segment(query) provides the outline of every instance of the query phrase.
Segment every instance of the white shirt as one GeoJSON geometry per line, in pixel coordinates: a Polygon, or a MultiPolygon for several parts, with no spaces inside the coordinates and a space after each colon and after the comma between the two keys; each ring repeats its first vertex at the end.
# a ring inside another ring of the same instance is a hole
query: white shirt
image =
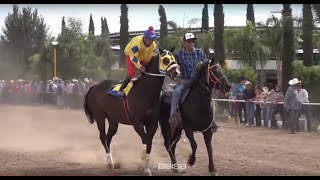
{"type": "Polygon", "coordinates": [[[68,93],[72,93],[73,92],[73,88],[74,84],[73,83],[69,83],[68,85],[67,83],[67,91],[68,93]]]}
{"type": "Polygon", "coordinates": [[[306,89],[301,89],[298,93],[298,90],[295,90],[295,92],[297,96],[298,101],[301,103],[305,103],[309,102],[308,97],[308,93],[306,89]]]}

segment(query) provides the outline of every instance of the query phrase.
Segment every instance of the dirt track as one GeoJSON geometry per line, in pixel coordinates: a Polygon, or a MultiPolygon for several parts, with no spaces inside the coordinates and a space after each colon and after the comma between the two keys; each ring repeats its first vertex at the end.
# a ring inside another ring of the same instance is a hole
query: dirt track
{"type": "MultiPolygon", "coordinates": [[[[120,126],[118,132],[112,142],[111,146],[114,162],[122,167],[114,171],[106,170],[104,150],[100,142],[97,127],[88,123],[83,112],[68,110],[58,110],[48,107],[0,106],[0,175],[115,175],[141,175],[136,166],[140,163],[141,147],[141,142],[131,126],[120,126]]],[[[214,136],[213,142],[215,163],[220,175],[320,175],[320,134],[312,133],[289,134],[285,131],[254,127],[250,128],[218,123],[222,126],[214,136]]],[[[197,160],[193,167],[187,167],[187,171],[182,172],[178,175],[208,175],[207,161],[207,153],[201,134],[196,134],[196,139],[198,143],[197,160]]],[[[169,163],[169,157],[163,146],[163,140],[157,131],[151,156],[153,167],[158,163],[169,163]]],[[[183,142],[184,134],[177,147],[178,163],[185,163],[191,149],[188,141],[183,142]]],[[[153,175],[177,175],[164,170],[157,171],[153,168],[153,175]]]]}

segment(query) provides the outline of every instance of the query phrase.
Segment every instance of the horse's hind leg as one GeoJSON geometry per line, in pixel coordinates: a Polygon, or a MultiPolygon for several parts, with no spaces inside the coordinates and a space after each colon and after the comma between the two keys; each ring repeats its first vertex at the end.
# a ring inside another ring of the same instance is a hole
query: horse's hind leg
{"type": "Polygon", "coordinates": [[[106,117],[102,116],[98,118],[96,118],[97,125],[100,133],[100,139],[103,146],[104,147],[107,154],[107,162],[108,166],[110,169],[114,169],[114,164],[111,153],[110,152],[110,145],[112,138],[116,133],[118,128],[118,123],[112,123],[109,122],[108,134],[106,136],[105,129],[105,118],[106,117]]]}
{"type": "Polygon", "coordinates": [[[202,133],[204,137],[204,139],[207,149],[209,161],[209,173],[214,176],[217,176],[218,175],[217,171],[214,166],[213,160],[212,149],[212,145],[211,140],[212,142],[212,137],[213,133],[211,129],[210,129],[206,130],[206,131],[202,133]]]}
{"type": "Polygon", "coordinates": [[[197,145],[196,140],[195,142],[193,131],[191,127],[185,127],[184,130],[185,128],[185,132],[188,139],[191,145],[192,151],[191,155],[189,157],[188,161],[188,165],[190,166],[194,165],[195,161],[196,161],[196,157],[195,154],[196,156],[197,145]]]}

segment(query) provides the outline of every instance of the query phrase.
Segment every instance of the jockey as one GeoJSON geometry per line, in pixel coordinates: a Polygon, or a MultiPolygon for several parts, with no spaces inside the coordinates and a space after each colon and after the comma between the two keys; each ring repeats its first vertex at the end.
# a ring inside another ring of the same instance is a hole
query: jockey
{"type": "Polygon", "coordinates": [[[125,55],[126,67],[126,78],[122,84],[119,90],[117,95],[121,97],[124,96],[123,89],[127,86],[130,81],[135,75],[135,69],[137,69],[143,73],[144,71],[145,73],[145,67],[148,62],[152,57],[157,55],[158,51],[157,49],[157,45],[154,41],[156,37],[156,34],[151,25],[148,30],[145,31],[143,35],[140,35],[133,38],[132,39],[127,45],[124,51],[125,55]]]}

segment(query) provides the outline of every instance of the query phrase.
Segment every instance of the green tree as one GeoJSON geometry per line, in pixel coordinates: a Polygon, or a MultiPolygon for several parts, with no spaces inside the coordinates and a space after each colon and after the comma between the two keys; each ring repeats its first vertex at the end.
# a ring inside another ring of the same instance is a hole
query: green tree
{"type": "Polygon", "coordinates": [[[61,32],[63,33],[66,28],[65,17],[63,15],[61,27],[61,32]]]}
{"type": "Polygon", "coordinates": [[[270,16],[265,23],[259,22],[261,23],[257,23],[259,27],[259,29],[263,29],[259,31],[258,31],[261,41],[261,43],[266,45],[270,48],[271,52],[271,56],[272,56],[276,57],[277,73],[278,84],[281,84],[282,76],[281,68],[282,60],[282,46],[283,48],[282,34],[283,32],[281,19],[276,18],[275,16],[270,16]]]}
{"type": "Polygon", "coordinates": [[[224,38],[224,20],[223,5],[221,4],[215,4],[214,7],[214,46],[215,60],[218,62],[222,63],[223,66],[224,64],[225,57],[224,38]]]}
{"type": "MultiPolygon", "coordinates": [[[[129,41],[129,32],[128,8],[126,4],[121,4],[121,8],[120,25],[120,48],[121,52],[123,52],[126,46],[129,41]]],[[[124,53],[121,53],[120,58],[119,67],[121,68],[125,68],[125,58],[124,53]]]]}
{"type": "Polygon", "coordinates": [[[95,31],[94,24],[92,16],[92,14],[90,14],[89,27],[89,33],[92,33],[90,34],[95,35],[95,31]]]}
{"type": "Polygon", "coordinates": [[[167,19],[165,10],[163,6],[161,5],[159,5],[158,14],[159,12],[160,20],[160,46],[163,47],[163,41],[164,43],[163,39],[168,35],[167,23],[167,19]]]}
{"type": "Polygon", "coordinates": [[[247,16],[247,21],[250,21],[254,27],[255,25],[255,24],[254,9],[253,4],[248,4],[247,7],[247,13],[246,18],[247,16]]]}
{"type": "Polygon", "coordinates": [[[169,28],[173,31],[173,33],[167,36],[163,39],[163,44],[162,48],[165,49],[169,49],[174,46],[175,46],[175,51],[180,50],[182,47],[183,36],[187,31],[188,30],[178,27],[177,24],[173,21],[168,21],[167,23],[169,28]]]}
{"type": "Polygon", "coordinates": [[[3,29],[3,36],[0,37],[6,47],[9,51],[14,53],[15,60],[11,62],[17,70],[18,78],[23,78],[24,74],[28,71],[30,63],[29,64],[28,58],[34,54],[43,51],[45,46],[45,42],[48,37],[48,29],[46,24],[43,19],[38,13],[38,9],[32,10],[30,7],[24,8],[20,11],[18,5],[13,5],[13,12],[8,14],[8,15],[5,19],[5,25],[3,29]]]}
{"type": "Polygon", "coordinates": [[[108,37],[110,36],[110,32],[108,26],[106,18],[104,18],[104,23],[106,28],[106,32],[108,37]]]}
{"type": "Polygon", "coordinates": [[[213,58],[211,57],[209,52],[209,48],[213,48],[213,42],[214,44],[213,38],[213,34],[208,31],[206,31],[204,32],[198,33],[196,34],[197,40],[195,43],[195,47],[202,49],[203,49],[203,50],[209,59],[213,58]]]}
{"type": "Polygon", "coordinates": [[[309,4],[303,4],[303,37],[302,35],[303,43],[303,64],[306,66],[310,66],[314,65],[313,56],[313,46],[312,42],[313,34],[313,19],[311,5],[309,4]]]}
{"type": "Polygon", "coordinates": [[[318,21],[320,21],[320,4],[310,4],[312,5],[312,9],[313,9],[316,15],[318,21]]]}
{"type": "Polygon", "coordinates": [[[104,20],[101,16],[101,36],[104,34],[108,33],[107,32],[106,26],[105,25],[104,20]]]}
{"type": "Polygon", "coordinates": [[[282,82],[283,91],[285,92],[288,86],[288,81],[292,78],[293,70],[292,65],[294,58],[295,53],[294,46],[294,33],[293,26],[292,13],[291,4],[283,4],[282,18],[283,34],[283,45],[282,52],[283,56],[282,69],[282,75],[283,79],[282,82]]]}
{"type": "Polygon", "coordinates": [[[202,11],[202,24],[201,29],[202,33],[204,31],[209,31],[209,21],[208,8],[208,4],[204,4],[204,7],[202,11]]]}

